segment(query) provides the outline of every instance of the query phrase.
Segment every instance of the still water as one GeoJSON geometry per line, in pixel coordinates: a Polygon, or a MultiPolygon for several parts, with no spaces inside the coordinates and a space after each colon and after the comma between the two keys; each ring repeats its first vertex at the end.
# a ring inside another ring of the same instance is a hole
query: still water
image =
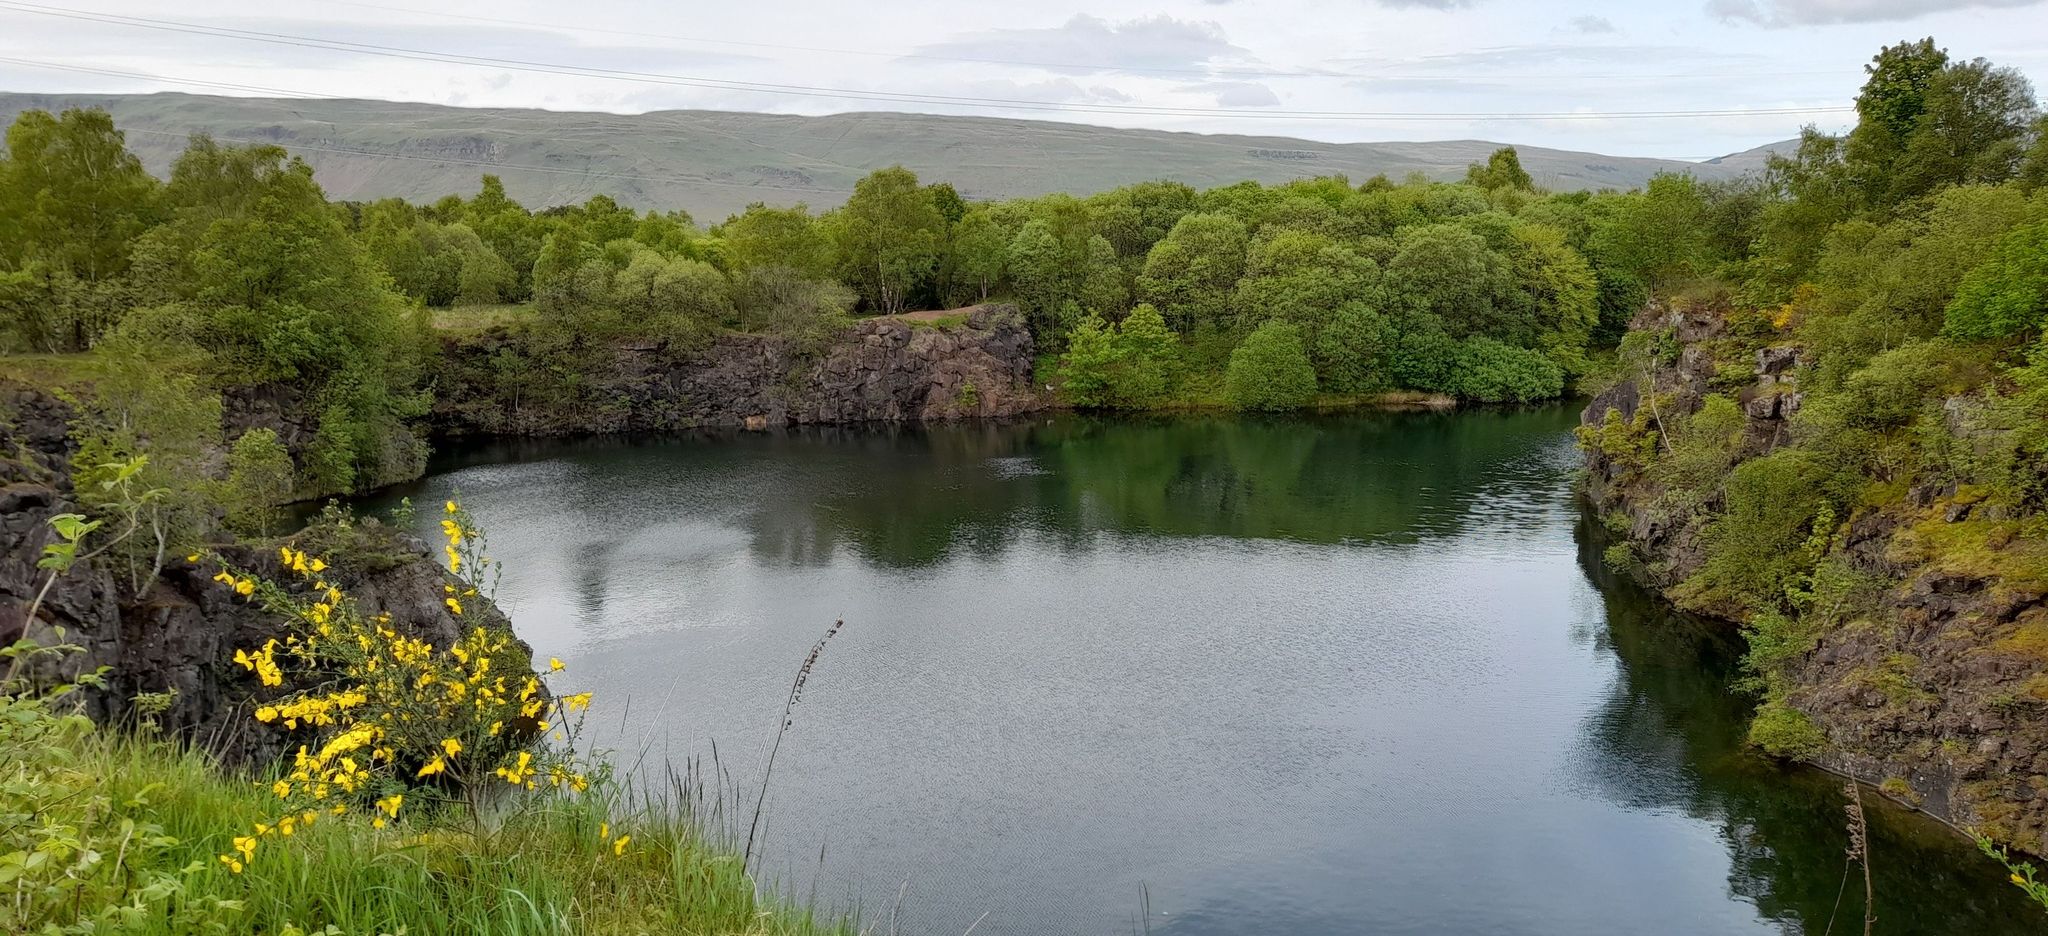
{"type": "MultiPolygon", "coordinates": [[[[847,622],[814,670],[776,764],[767,807],[767,874],[786,892],[903,934],[1555,934],[1823,934],[1843,883],[1842,793],[1832,777],[1765,764],[1739,747],[1745,703],[1725,690],[1737,648],[1725,629],[1678,617],[1600,568],[1598,534],[1573,499],[1572,412],[1551,408],[1442,414],[1370,414],[1279,420],[1220,418],[1105,420],[1063,415],[1022,424],[508,444],[447,453],[421,483],[379,495],[368,506],[460,496],[486,528],[506,576],[497,598],[539,653],[567,661],[559,691],[596,691],[595,736],[649,776],[709,756],[751,792],[799,661],[834,619],[847,622]]],[[[1872,803],[1880,934],[2038,934],[2041,921],[1991,863],[1928,820],[1872,803]]],[[[1842,900],[1835,932],[1861,931],[1860,885],[1842,900]]]]}

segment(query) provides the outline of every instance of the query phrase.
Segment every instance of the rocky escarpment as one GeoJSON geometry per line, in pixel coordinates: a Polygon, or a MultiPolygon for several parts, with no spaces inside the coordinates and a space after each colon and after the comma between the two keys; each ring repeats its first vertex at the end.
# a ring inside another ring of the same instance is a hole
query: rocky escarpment
{"type": "MultiPolygon", "coordinates": [[[[36,565],[44,547],[56,539],[48,521],[56,514],[81,511],[72,486],[71,407],[46,393],[20,385],[0,384],[0,646],[26,638],[42,646],[76,645],[81,651],[41,665],[37,678],[59,679],[106,668],[106,685],[73,696],[94,719],[117,724],[136,716],[138,695],[169,693],[167,708],[150,716],[162,727],[238,762],[274,757],[290,739],[281,729],[267,728],[246,717],[247,703],[263,692],[254,677],[231,661],[235,648],[254,648],[279,635],[280,619],[251,605],[211,578],[217,567],[172,557],[159,576],[136,579],[136,568],[116,550],[92,556],[56,578],[36,565]],[[39,591],[44,595],[32,621],[26,615],[39,591]]],[[[346,524],[316,524],[294,538],[301,547],[336,559],[332,577],[368,615],[388,611],[397,629],[440,646],[451,645],[461,625],[441,602],[447,577],[421,541],[373,521],[346,524]]],[[[268,578],[283,580],[275,544],[226,543],[215,550],[223,561],[268,578]]],[[[106,540],[86,540],[88,554],[106,540]]]]}
{"type": "MultiPolygon", "coordinates": [[[[2007,517],[1966,486],[1918,479],[1899,496],[1869,495],[1829,530],[1829,550],[1858,583],[1853,611],[1818,626],[1812,645],[1779,667],[1783,703],[1819,729],[1820,743],[1799,753],[1804,760],[1862,779],[1955,825],[1979,829],[2038,853],[2048,837],[2048,585],[2009,559],[2020,544],[2007,517]]],[[[1799,443],[1801,348],[1772,343],[1774,332],[1744,327],[1732,309],[1715,303],[1655,303],[1643,311],[1630,328],[1660,344],[1625,380],[1596,397],[1581,416],[1590,434],[1600,427],[1633,426],[1636,451],[1591,445],[1584,493],[1611,527],[1631,544],[1631,573],[1698,610],[1740,619],[1739,609],[1712,606],[1682,586],[1708,559],[1705,531],[1725,506],[1718,488],[1701,499],[1676,498],[1643,462],[1669,456],[1653,433],[1681,431],[1682,421],[1715,392],[1734,398],[1743,414],[1737,462],[1799,443]]],[[[1969,399],[1947,400],[1948,436],[1967,445],[1969,399]]]]}
{"type": "Polygon", "coordinates": [[[532,435],[661,431],[698,427],[768,428],[788,425],[924,421],[1017,415],[1043,408],[1047,402],[1032,383],[1034,340],[1011,306],[975,308],[958,324],[914,322],[892,317],[865,319],[818,348],[788,336],[724,335],[703,349],[679,353],[661,342],[630,342],[569,353],[537,350],[534,335],[502,329],[451,341],[444,349],[432,417],[438,432],[532,435]],[[558,362],[573,355],[575,373],[563,374],[558,362]]]}

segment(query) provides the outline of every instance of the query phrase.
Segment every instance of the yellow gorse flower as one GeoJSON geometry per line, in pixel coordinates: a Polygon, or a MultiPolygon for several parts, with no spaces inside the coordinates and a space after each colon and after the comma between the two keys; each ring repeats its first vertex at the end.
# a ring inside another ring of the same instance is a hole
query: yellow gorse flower
{"type": "Polygon", "coordinates": [[[622,856],[631,840],[631,835],[625,835],[620,837],[612,843],[612,849],[615,856],[622,856]]]}
{"type": "MultiPolygon", "coordinates": [[[[522,749],[502,742],[507,726],[533,723],[544,735],[561,714],[589,707],[589,692],[551,700],[524,654],[505,631],[475,624],[445,647],[411,635],[388,613],[364,614],[341,589],[322,575],[330,565],[304,550],[287,544],[277,551],[284,580],[270,582],[224,566],[212,578],[282,617],[285,630],[259,648],[237,648],[233,660],[281,693],[253,707],[255,721],[312,734],[291,758],[290,766],[269,788],[279,806],[275,819],[254,824],[219,860],[235,874],[247,869],[264,837],[290,837],[323,817],[361,816],[374,829],[396,820],[414,784],[439,776],[458,785],[477,782],[487,772],[518,788],[584,792],[590,782],[560,750],[522,749]],[[295,690],[286,684],[287,672],[312,677],[293,681],[315,687],[295,690]],[[401,772],[407,764],[419,765],[411,776],[401,772]]],[[[452,500],[441,523],[448,561],[443,602],[460,617],[467,599],[481,596],[492,565],[483,553],[484,536],[452,500]]],[[[563,670],[561,661],[550,658],[547,673],[563,670]]]]}

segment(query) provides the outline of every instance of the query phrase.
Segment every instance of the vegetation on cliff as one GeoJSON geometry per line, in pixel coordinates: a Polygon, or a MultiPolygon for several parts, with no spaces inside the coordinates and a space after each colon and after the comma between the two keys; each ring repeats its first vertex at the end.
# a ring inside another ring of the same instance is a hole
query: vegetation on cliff
{"type": "Polygon", "coordinates": [[[1684,607],[1742,621],[1749,640],[1748,684],[1763,697],[1751,737],[1767,750],[1852,772],[1959,822],[2038,851],[2048,828],[2038,756],[2048,747],[2048,538],[2048,240],[2048,138],[2031,88],[2017,73],[1980,60],[1961,61],[1925,40],[1885,48],[1869,65],[1855,129],[1841,138],[1808,130],[1795,157],[1774,159],[1758,201],[1721,235],[1742,250],[1685,262],[1701,279],[1659,284],[1668,298],[1641,314],[1620,349],[1622,384],[1597,397],[1580,440],[1595,456],[1594,491],[1629,541],[1609,557],[1663,586],[1684,607]]]}

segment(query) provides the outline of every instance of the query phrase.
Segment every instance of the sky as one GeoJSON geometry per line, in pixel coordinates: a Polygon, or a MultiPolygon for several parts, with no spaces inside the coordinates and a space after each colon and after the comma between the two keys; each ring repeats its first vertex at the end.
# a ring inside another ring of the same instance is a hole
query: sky
{"type": "Polygon", "coordinates": [[[194,0],[0,0],[0,90],[52,92],[179,91],[273,96],[362,97],[468,106],[511,106],[629,113],[684,108],[811,114],[879,110],[992,115],[1198,132],[1296,136],[1329,142],[1478,139],[1634,156],[1701,160],[1790,137],[1804,124],[1844,130],[1864,64],[1881,45],[1930,35],[1960,58],[1984,57],[2048,81],[2048,0],[1088,0],[889,0],[883,3],[590,0],[572,4],[518,0],[274,0],[260,4],[194,0]]]}

